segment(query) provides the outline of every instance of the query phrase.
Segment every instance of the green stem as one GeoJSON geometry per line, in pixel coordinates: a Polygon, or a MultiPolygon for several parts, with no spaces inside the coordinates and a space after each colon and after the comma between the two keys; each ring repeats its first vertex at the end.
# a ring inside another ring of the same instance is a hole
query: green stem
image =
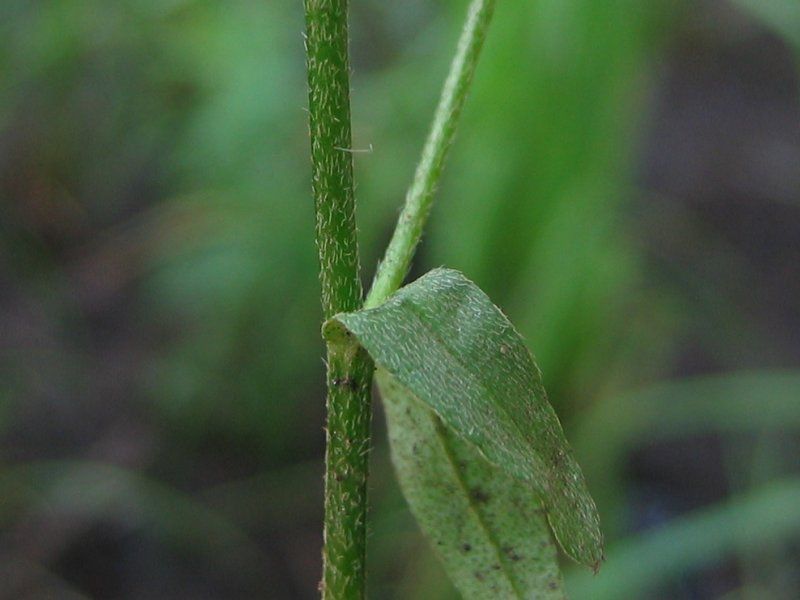
{"type": "MultiPolygon", "coordinates": [[[[347,11],[347,0],[305,0],[307,67],[308,71],[312,177],[316,218],[316,238],[320,263],[321,296],[324,318],[358,309],[362,300],[355,218],[352,156],[349,150],[351,143],[347,11]]],[[[365,564],[365,538],[370,414],[370,394],[373,366],[368,356],[352,340],[340,340],[327,345],[327,411],[323,573],[322,590],[324,599],[348,600],[364,598],[365,564]]]]}
{"type": "Polygon", "coordinates": [[[316,238],[319,254],[323,312],[326,320],[338,312],[360,309],[362,294],[356,233],[352,154],[348,150],[351,143],[347,11],[347,0],[305,0],[307,69],[308,73],[312,176],[316,218],[316,238]]]}
{"type": "Polygon", "coordinates": [[[365,303],[365,308],[374,308],[382,303],[401,286],[409,268],[429,214],[436,187],[441,175],[448,150],[453,140],[461,111],[463,107],[494,10],[495,0],[473,0],[468,10],[468,16],[458,43],[458,47],[444,85],[434,119],[402,211],[391,240],[377,272],[365,303]]]}

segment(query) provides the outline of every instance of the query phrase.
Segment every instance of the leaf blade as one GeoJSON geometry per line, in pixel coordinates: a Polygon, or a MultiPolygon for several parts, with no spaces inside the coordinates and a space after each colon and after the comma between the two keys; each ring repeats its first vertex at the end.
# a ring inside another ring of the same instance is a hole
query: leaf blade
{"type": "Polygon", "coordinates": [[[589,494],[581,471],[573,457],[555,413],[547,400],[539,371],[522,338],[505,316],[477,286],[458,272],[450,269],[436,269],[397,292],[384,304],[376,308],[338,315],[325,324],[325,334],[329,337],[348,333],[354,335],[380,365],[428,406],[457,434],[475,446],[487,460],[530,484],[544,502],[550,524],[559,543],[571,557],[596,569],[602,560],[602,540],[596,508],[589,494]]]}
{"type": "Polygon", "coordinates": [[[384,403],[393,462],[404,494],[421,528],[431,542],[455,585],[466,599],[477,600],[500,598],[538,598],[555,600],[566,598],[558,566],[556,549],[550,535],[541,503],[526,484],[516,480],[482,458],[474,448],[448,431],[434,413],[383,370],[378,370],[377,381],[384,403]]]}

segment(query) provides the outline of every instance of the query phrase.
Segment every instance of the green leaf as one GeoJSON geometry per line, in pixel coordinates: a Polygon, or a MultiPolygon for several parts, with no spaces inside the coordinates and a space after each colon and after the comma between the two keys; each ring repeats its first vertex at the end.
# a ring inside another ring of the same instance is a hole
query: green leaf
{"type": "Polygon", "coordinates": [[[558,567],[556,547],[552,541],[541,504],[529,486],[513,478],[481,457],[475,449],[446,429],[438,417],[384,370],[378,370],[377,381],[385,407],[393,461],[401,487],[415,517],[442,561],[453,582],[466,599],[529,598],[557,599],[566,597],[558,567]]]}
{"type": "Polygon", "coordinates": [[[459,272],[447,269],[436,269],[395,293],[387,302],[377,308],[338,315],[325,324],[324,332],[328,340],[352,334],[380,366],[390,373],[413,394],[431,408],[447,427],[476,447],[485,458],[517,478],[529,483],[540,497],[557,540],[570,556],[596,569],[602,560],[602,540],[596,508],[589,494],[582,474],[565,439],[561,426],[546,397],[540,373],[521,337],[505,316],[478,287],[459,272]]]}
{"type": "Polygon", "coordinates": [[[748,11],[794,46],[796,50],[800,50],[800,4],[795,0],[734,0],[735,4],[748,11]]]}
{"type": "Polygon", "coordinates": [[[744,551],[761,552],[772,543],[796,543],[800,536],[800,479],[791,478],[776,481],[733,497],[723,502],[682,515],[652,530],[643,532],[617,542],[610,549],[608,567],[597,577],[588,577],[583,573],[574,573],[567,583],[571,594],[576,598],[590,598],[594,600],[615,600],[619,598],[645,598],[665,585],[691,576],[702,568],[720,563],[744,551]]]}

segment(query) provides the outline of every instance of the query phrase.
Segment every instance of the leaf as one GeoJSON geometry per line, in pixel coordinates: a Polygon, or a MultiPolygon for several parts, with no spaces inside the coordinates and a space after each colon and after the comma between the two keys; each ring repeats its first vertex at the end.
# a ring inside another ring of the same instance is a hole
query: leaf
{"type": "Polygon", "coordinates": [[[434,411],[450,429],[477,448],[486,459],[532,486],[544,504],[549,522],[559,543],[570,556],[596,569],[602,560],[602,540],[596,508],[589,494],[582,474],[567,444],[560,424],[546,397],[540,373],[521,337],[505,316],[476,285],[454,270],[436,269],[398,291],[378,308],[337,315],[325,324],[324,333],[329,340],[353,334],[374,360],[434,411]]]}
{"type": "Polygon", "coordinates": [[[748,11],[755,17],[761,20],[766,26],[771,28],[788,42],[794,45],[796,50],[800,50],[800,4],[795,0],[734,0],[735,4],[748,11]]]}
{"type": "Polygon", "coordinates": [[[723,502],[682,515],[656,528],[633,535],[614,544],[610,549],[608,567],[597,577],[588,577],[583,573],[575,573],[568,580],[568,588],[575,598],[590,598],[594,600],[614,600],[620,598],[640,598],[651,597],[655,591],[672,582],[685,581],[704,567],[719,564],[741,552],[761,552],[772,544],[795,544],[800,538],[800,478],[789,478],[772,482],[730,498],[723,502]]]}
{"type": "Polygon", "coordinates": [[[761,370],[734,372],[685,378],[658,383],[634,392],[606,399],[584,414],[575,429],[576,445],[587,458],[583,465],[589,472],[603,473],[606,480],[620,476],[626,454],[642,445],[681,437],[714,434],[738,436],[766,431],[800,432],[800,370],[761,370]],[[754,410],[754,399],[758,399],[758,410],[754,410]],[[604,423],[600,430],[595,423],[604,423]]]}
{"type": "Polygon", "coordinates": [[[555,599],[566,597],[558,567],[556,547],[552,541],[541,504],[528,486],[488,463],[474,449],[447,430],[438,417],[384,370],[378,370],[377,381],[385,407],[393,462],[404,494],[415,517],[442,561],[453,582],[466,599],[531,598],[555,599]]]}

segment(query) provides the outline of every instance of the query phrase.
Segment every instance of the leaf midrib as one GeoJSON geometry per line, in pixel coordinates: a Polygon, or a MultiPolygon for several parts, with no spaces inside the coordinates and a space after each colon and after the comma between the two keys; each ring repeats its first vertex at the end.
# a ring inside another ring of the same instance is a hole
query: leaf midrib
{"type": "Polygon", "coordinates": [[[468,486],[461,473],[446,436],[445,427],[438,416],[431,411],[430,418],[435,420],[434,426],[437,438],[461,488],[467,500],[469,506],[494,551],[497,562],[515,594],[522,600],[525,598],[516,581],[509,569],[499,548],[499,544],[486,523],[478,506],[470,491],[468,486]]]}

